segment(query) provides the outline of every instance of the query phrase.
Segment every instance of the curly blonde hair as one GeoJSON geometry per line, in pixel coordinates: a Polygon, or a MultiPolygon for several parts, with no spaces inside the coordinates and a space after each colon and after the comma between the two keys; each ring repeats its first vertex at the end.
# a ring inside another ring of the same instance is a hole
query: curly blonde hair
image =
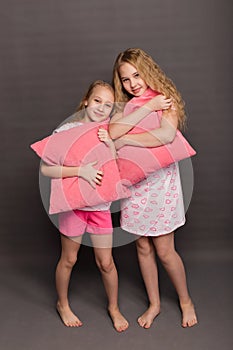
{"type": "Polygon", "coordinates": [[[145,52],[139,48],[130,48],[119,54],[115,62],[113,70],[113,84],[115,91],[115,100],[118,102],[127,102],[132,97],[125,90],[122,83],[121,79],[119,75],[119,68],[122,64],[126,62],[134,66],[137,70],[141,77],[150,88],[163,94],[167,97],[172,97],[178,114],[178,127],[181,129],[185,127],[186,119],[185,111],[183,106],[185,105],[180,93],[171,79],[168,78],[156,62],[152,58],[152,57],[145,52]]]}

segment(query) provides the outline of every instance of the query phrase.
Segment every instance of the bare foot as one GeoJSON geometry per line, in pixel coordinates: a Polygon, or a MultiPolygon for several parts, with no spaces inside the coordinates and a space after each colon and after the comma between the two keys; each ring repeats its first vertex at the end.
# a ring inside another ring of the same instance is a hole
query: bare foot
{"type": "Polygon", "coordinates": [[[180,305],[182,313],[182,325],[184,328],[189,327],[191,327],[198,323],[196,315],[194,306],[191,300],[189,301],[191,302],[180,304],[180,305]]]}
{"type": "Polygon", "coordinates": [[[118,332],[122,332],[126,330],[129,326],[128,322],[125,318],[121,313],[117,306],[113,308],[109,308],[108,311],[113,323],[114,327],[118,332]]]}
{"type": "Polygon", "coordinates": [[[64,324],[68,327],[78,327],[82,326],[82,323],[78,318],[72,311],[69,306],[69,305],[65,307],[61,307],[61,306],[58,302],[57,304],[57,311],[59,314],[64,324]]]}
{"type": "Polygon", "coordinates": [[[157,306],[150,305],[146,312],[141,315],[138,319],[138,323],[141,327],[146,329],[150,328],[154,320],[158,315],[160,312],[160,307],[156,305],[157,306]]]}

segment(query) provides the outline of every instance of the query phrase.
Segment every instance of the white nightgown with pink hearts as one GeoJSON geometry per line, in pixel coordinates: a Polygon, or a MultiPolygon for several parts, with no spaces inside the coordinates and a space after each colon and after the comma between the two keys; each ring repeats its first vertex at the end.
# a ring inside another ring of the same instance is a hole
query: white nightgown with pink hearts
{"type": "Polygon", "coordinates": [[[158,170],[154,173],[150,175],[144,180],[130,187],[132,197],[121,200],[121,228],[131,233],[142,236],[158,236],[170,233],[185,223],[185,214],[179,167],[178,163],[174,163],[169,166],[158,170]]]}

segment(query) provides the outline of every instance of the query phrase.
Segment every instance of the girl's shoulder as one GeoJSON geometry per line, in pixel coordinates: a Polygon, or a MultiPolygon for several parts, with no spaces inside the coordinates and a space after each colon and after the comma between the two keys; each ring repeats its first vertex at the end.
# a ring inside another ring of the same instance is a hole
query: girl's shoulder
{"type": "Polygon", "coordinates": [[[53,133],[57,133],[59,132],[68,130],[74,127],[80,126],[84,124],[83,123],[79,121],[75,121],[77,122],[69,122],[62,125],[55,129],[53,133]]]}

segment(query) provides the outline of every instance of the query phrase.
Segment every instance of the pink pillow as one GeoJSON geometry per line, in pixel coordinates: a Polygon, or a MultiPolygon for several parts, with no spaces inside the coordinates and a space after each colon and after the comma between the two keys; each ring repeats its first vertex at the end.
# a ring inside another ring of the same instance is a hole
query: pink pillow
{"type": "MultiPolygon", "coordinates": [[[[134,184],[140,181],[158,169],[165,167],[175,162],[192,156],[196,154],[195,150],[190,145],[179,130],[177,130],[175,138],[172,143],[157,147],[147,148],[132,146],[123,146],[118,152],[118,159],[117,161],[121,177],[126,185],[134,184]]],[[[133,128],[128,133],[140,133],[160,127],[160,122],[162,115],[162,111],[152,112],[133,128]]],[[[158,93],[148,88],[144,94],[140,97],[131,99],[125,106],[124,115],[128,115],[141,106],[154,96],[158,95],[158,93]]]]}
{"type": "Polygon", "coordinates": [[[74,177],[70,177],[59,179],[52,179],[51,184],[51,188],[49,214],[53,214],[74,209],[100,204],[104,202],[110,202],[122,198],[130,197],[130,192],[122,183],[116,161],[112,156],[110,149],[102,142],[98,140],[97,132],[100,126],[107,129],[107,122],[102,123],[92,122],[53,134],[31,145],[31,147],[43,161],[50,165],[78,166],[81,164],[86,164],[93,161],[98,160],[96,167],[104,172],[101,186],[97,186],[94,190],[89,183],[82,178],[74,177]]]}

